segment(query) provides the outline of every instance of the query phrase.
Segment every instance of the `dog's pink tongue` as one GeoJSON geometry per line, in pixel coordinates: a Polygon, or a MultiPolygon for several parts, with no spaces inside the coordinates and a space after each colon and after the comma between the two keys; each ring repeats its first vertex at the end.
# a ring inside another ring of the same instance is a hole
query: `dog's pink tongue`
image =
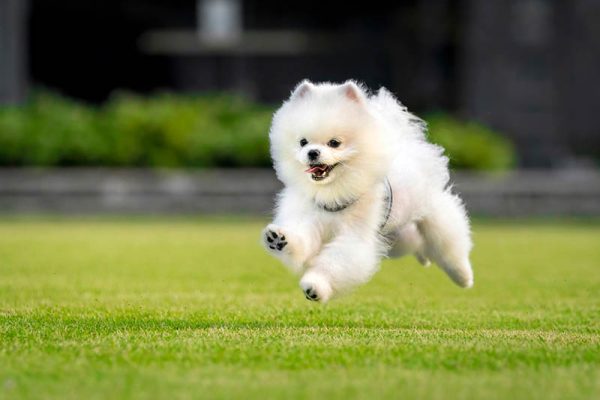
{"type": "Polygon", "coordinates": [[[306,170],[305,172],[314,173],[318,171],[322,171],[323,169],[322,167],[318,166],[313,166],[306,170]]]}

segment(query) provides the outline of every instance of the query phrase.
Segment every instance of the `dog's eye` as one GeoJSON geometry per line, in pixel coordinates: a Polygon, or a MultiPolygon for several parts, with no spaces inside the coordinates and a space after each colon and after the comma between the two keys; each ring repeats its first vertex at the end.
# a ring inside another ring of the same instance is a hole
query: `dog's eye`
{"type": "Polygon", "coordinates": [[[340,146],[341,144],[341,142],[339,140],[335,139],[331,139],[327,144],[329,147],[336,148],[340,146]]]}
{"type": "Polygon", "coordinates": [[[308,143],[307,139],[303,138],[302,138],[299,143],[301,147],[304,147],[307,143],[308,145],[308,143]]]}

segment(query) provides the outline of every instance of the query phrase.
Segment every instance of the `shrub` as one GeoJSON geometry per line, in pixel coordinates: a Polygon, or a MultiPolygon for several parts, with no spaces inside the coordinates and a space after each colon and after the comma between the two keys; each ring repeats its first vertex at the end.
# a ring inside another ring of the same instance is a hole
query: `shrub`
{"type": "Polygon", "coordinates": [[[106,136],[99,134],[97,127],[98,119],[93,109],[58,96],[45,93],[35,94],[34,100],[23,106],[0,109],[0,165],[25,165],[40,166],[63,165],[98,165],[110,155],[111,150],[106,136]]]}
{"type": "Polygon", "coordinates": [[[258,105],[241,98],[223,95],[211,96],[193,96],[162,94],[151,97],[143,97],[125,93],[118,93],[102,107],[87,106],[47,92],[33,94],[31,101],[22,106],[0,109],[0,165],[65,166],[77,165],[86,166],[143,166],[157,167],[270,166],[267,134],[272,111],[267,107],[258,105]]]}
{"type": "MultiPolygon", "coordinates": [[[[145,167],[265,167],[271,165],[267,134],[273,109],[242,98],[228,95],[193,96],[168,93],[147,97],[118,92],[102,107],[89,106],[48,92],[34,93],[29,102],[23,106],[0,108],[0,166],[122,166],[145,167]]],[[[453,167],[491,170],[509,168],[514,162],[513,149],[507,141],[488,129],[477,124],[461,122],[445,114],[435,114],[428,118],[431,139],[446,148],[453,167]]]]}
{"type": "Polygon", "coordinates": [[[493,171],[509,169],[515,165],[515,151],[512,145],[508,140],[497,133],[482,125],[474,122],[462,121],[447,114],[441,113],[430,114],[426,119],[428,126],[428,136],[429,140],[444,147],[449,158],[451,168],[460,169],[469,169],[493,171]]]}

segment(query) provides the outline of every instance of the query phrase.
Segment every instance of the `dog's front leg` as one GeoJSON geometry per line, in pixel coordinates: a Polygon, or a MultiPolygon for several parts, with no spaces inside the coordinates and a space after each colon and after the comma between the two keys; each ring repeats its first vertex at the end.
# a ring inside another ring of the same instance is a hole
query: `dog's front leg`
{"type": "Polygon", "coordinates": [[[277,213],[273,222],[268,225],[262,232],[262,241],[265,248],[272,254],[281,260],[293,272],[299,275],[305,270],[306,262],[317,253],[322,244],[322,234],[319,223],[307,213],[292,204],[288,206],[284,203],[277,209],[277,213]]]}
{"type": "Polygon", "coordinates": [[[310,300],[326,302],[334,295],[348,290],[369,280],[376,271],[379,264],[378,246],[380,246],[376,231],[362,231],[354,232],[350,231],[340,234],[324,247],[320,253],[309,262],[309,267],[299,283],[306,297],[310,300]]]}
{"type": "Polygon", "coordinates": [[[278,258],[296,274],[300,274],[303,270],[307,259],[318,250],[320,243],[320,236],[314,227],[299,221],[281,224],[276,220],[265,228],[262,233],[263,243],[267,250],[278,258]]]}

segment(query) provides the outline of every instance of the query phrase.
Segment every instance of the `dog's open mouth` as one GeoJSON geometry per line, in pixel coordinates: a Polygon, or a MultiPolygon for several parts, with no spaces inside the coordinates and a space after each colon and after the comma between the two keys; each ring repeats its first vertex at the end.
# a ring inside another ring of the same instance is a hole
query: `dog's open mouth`
{"type": "Polygon", "coordinates": [[[322,164],[312,164],[305,172],[311,173],[312,180],[318,181],[322,180],[328,177],[330,173],[338,164],[337,163],[332,165],[322,164]]]}

